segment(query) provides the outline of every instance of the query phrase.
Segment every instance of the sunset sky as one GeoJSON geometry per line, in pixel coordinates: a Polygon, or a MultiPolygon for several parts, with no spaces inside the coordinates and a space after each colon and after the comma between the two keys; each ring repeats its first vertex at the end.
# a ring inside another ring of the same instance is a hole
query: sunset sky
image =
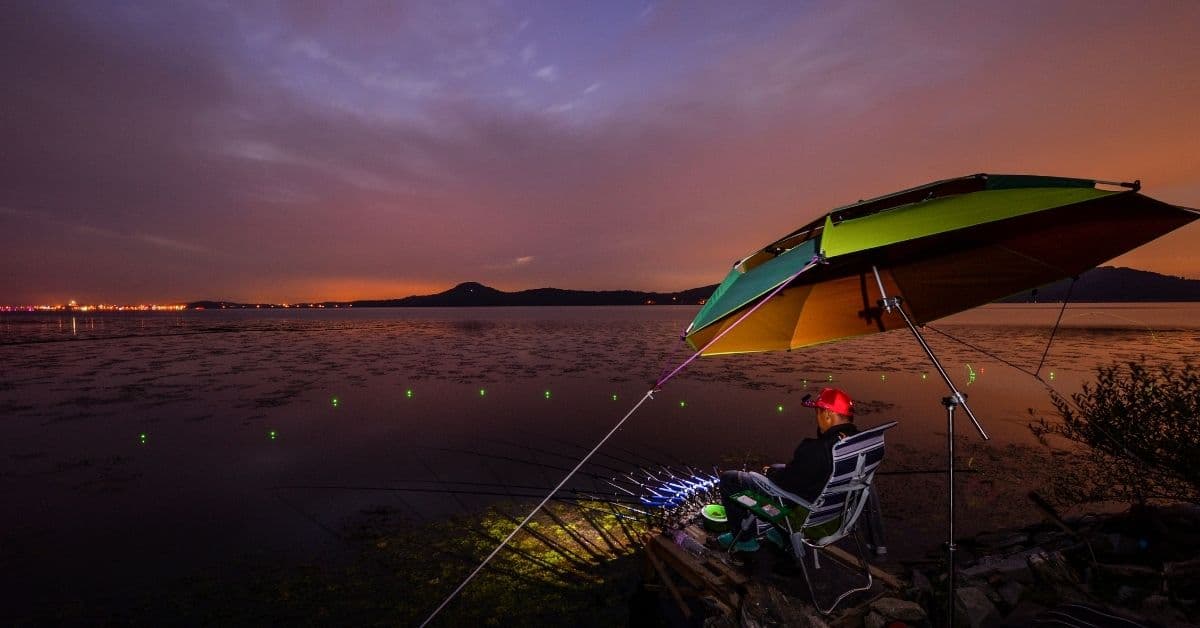
{"type": "MultiPolygon", "coordinates": [[[[478,281],[506,290],[541,288],[680,290],[719,281],[732,261],[835,206],[933,180],[978,172],[1020,172],[1143,182],[1145,194],[1171,203],[1200,208],[1200,2],[535,2],[172,2],[16,1],[0,7],[0,303],[179,301],[212,298],[271,302],[395,297],[440,291],[462,281],[478,281]]],[[[1200,224],[1193,224],[1113,263],[1200,279],[1200,224]]]]}

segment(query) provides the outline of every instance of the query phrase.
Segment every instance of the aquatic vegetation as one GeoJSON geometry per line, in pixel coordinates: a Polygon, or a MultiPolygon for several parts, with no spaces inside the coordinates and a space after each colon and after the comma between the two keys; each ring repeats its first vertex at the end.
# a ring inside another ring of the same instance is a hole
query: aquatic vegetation
{"type": "Polygon", "coordinates": [[[1151,367],[1142,362],[1132,361],[1098,367],[1096,379],[1068,398],[1052,393],[1052,401],[1061,419],[1055,422],[1040,416],[1029,428],[1046,445],[1050,436],[1060,437],[1079,447],[1063,453],[1073,464],[1056,465],[1057,474],[1052,483],[1053,497],[1065,503],[1117,500],[1140,503],[1155,499],[1173,500],[1200,503],[1200,468],[1195,462],[1200,456],[1200,373],[1188,358],[1176,364],[1167,363],[1151,367]]]}

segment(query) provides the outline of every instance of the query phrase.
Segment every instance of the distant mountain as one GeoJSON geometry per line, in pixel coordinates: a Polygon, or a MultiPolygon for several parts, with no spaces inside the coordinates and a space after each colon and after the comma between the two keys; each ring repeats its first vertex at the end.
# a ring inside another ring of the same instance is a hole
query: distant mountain
{"type": "Polygon", "coordinates": [[[442,293],[388,300],[365,300],[352,302],[352,307],[457,307],[470,306],[477,307],[500,306],[580,306],[660,304],[694,305],[709,297],[715,289],[716,285],[669,293],[621,290],[617,291],[586,291],[549,288],[532,289],[514,292],[505,292],[474,282],[466,282],[458,285],[442,293]]]}
{"type": "MultiPolygon", "coordinates": [[[[330,308],[351,307],[483,307],[510,306],[593,306],[616,305],[698,305],[708,298],[716,288],[716,284],[677,292],[605,291],[588,291],[545,288],[506,292],[475,282],[466,282],[440,293],[395,299],[313,303],[290,306],[330,308]]],[[[1081,274],[1071,291],[1070,300],[1076,302],[1200,301],[1200,281],[1127,268],[1100,267],[1081,274]]],[[[1067,279],[1000,300],[1009,303],[1062,301],[1065,297],[1071,280],[1067,279]]],[[[200,301],[188,304],[189,309],[267,308],[287,307],[274,304],[245,304],[222,301],[200,301]]]]}
{"type": "Polygon", "coordinates": [[[1063,301],[1070,289],[1070,302],[1147,302],[1200,301],[1200,280],[1189,279],[1122,267],[1104,266],[1081,273],[1072,288],[1070,279],[1062,280],[1000,300],[1007,303],[1050,302],[1063,301]]]}

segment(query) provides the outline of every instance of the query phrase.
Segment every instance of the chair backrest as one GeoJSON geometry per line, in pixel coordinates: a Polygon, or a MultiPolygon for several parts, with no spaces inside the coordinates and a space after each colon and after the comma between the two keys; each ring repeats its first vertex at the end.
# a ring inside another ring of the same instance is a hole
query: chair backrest
{"type": "Polygon", "coordinates": [[[884,432],[898,424],[894,421],[852,435],[835,444],[832,449],[833,469],[825,487],[814,501],[800,532],[820,530],[821,538],[814,539],[813,545],[824,545],[840,539],[852,530],[866,503],[874,473],[882,461],[884,453],[884,432]]]}

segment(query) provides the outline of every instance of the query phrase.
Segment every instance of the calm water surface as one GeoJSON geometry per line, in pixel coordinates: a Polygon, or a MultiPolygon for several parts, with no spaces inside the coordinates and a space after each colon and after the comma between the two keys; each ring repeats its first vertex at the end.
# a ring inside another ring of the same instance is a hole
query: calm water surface
{"type": "MultiPolygon", "coordinates": [[[[356,488],[471,481],[552,485],[558,472],[612,426],[658,376],[689,356],[678,334],[695,313],[695,307],[410,309],[197,312],[129,315],[0,314],[0,499],[5,504],[0,536],[0,584],[7,593],[42,604],[83,589],[117,597],[143,586],[227,566],[247,556],[264,560],[317,561],[345,549],[336,532],[367,506],[382,504],[433,517],[480,505],[487,497],[459,503],[444,496],[363,491],[356,488]]],[[[901,330],[799,351],[700,359],[642,408],[597,462],[652,459],[729,467],[748,459],[783,460],[801,437],[812,433],[811,412],[798,405],[801,396],[833,381],[858,399],[862,426],[898,419],[887,464],[907,469],[944,468],[945,414],[939,400],[947,393],[909,333],[901,330]]],[[[929,331],[928,339],[994,439],[984,445],[965,422],[958,423],[966,465],[1012,467],[1017,446],[1029,445],[1028,412],[1051,413],[1047,387],[1013,366],[1036,371],[1060,308],[1053,305],[995,305],[958,315],[932,326],[968,344],[929,331]]],[[[1126,360],[1177,362],[1200,352],[1200,304],[1072,305],[1040,369],[1047,383],[1067,393],[1076,391],[1097,365],[1126,360]]],[[[905,495],[918,487],[935,504],[945,490],[933,474],[881,484],[893,542],[939,530],[933,505],[911,506],[905,495]]],[[[1002,476],[990,476],[963,505],[982,526],[1000,501],[1011,501],[1002,476]]]]}

